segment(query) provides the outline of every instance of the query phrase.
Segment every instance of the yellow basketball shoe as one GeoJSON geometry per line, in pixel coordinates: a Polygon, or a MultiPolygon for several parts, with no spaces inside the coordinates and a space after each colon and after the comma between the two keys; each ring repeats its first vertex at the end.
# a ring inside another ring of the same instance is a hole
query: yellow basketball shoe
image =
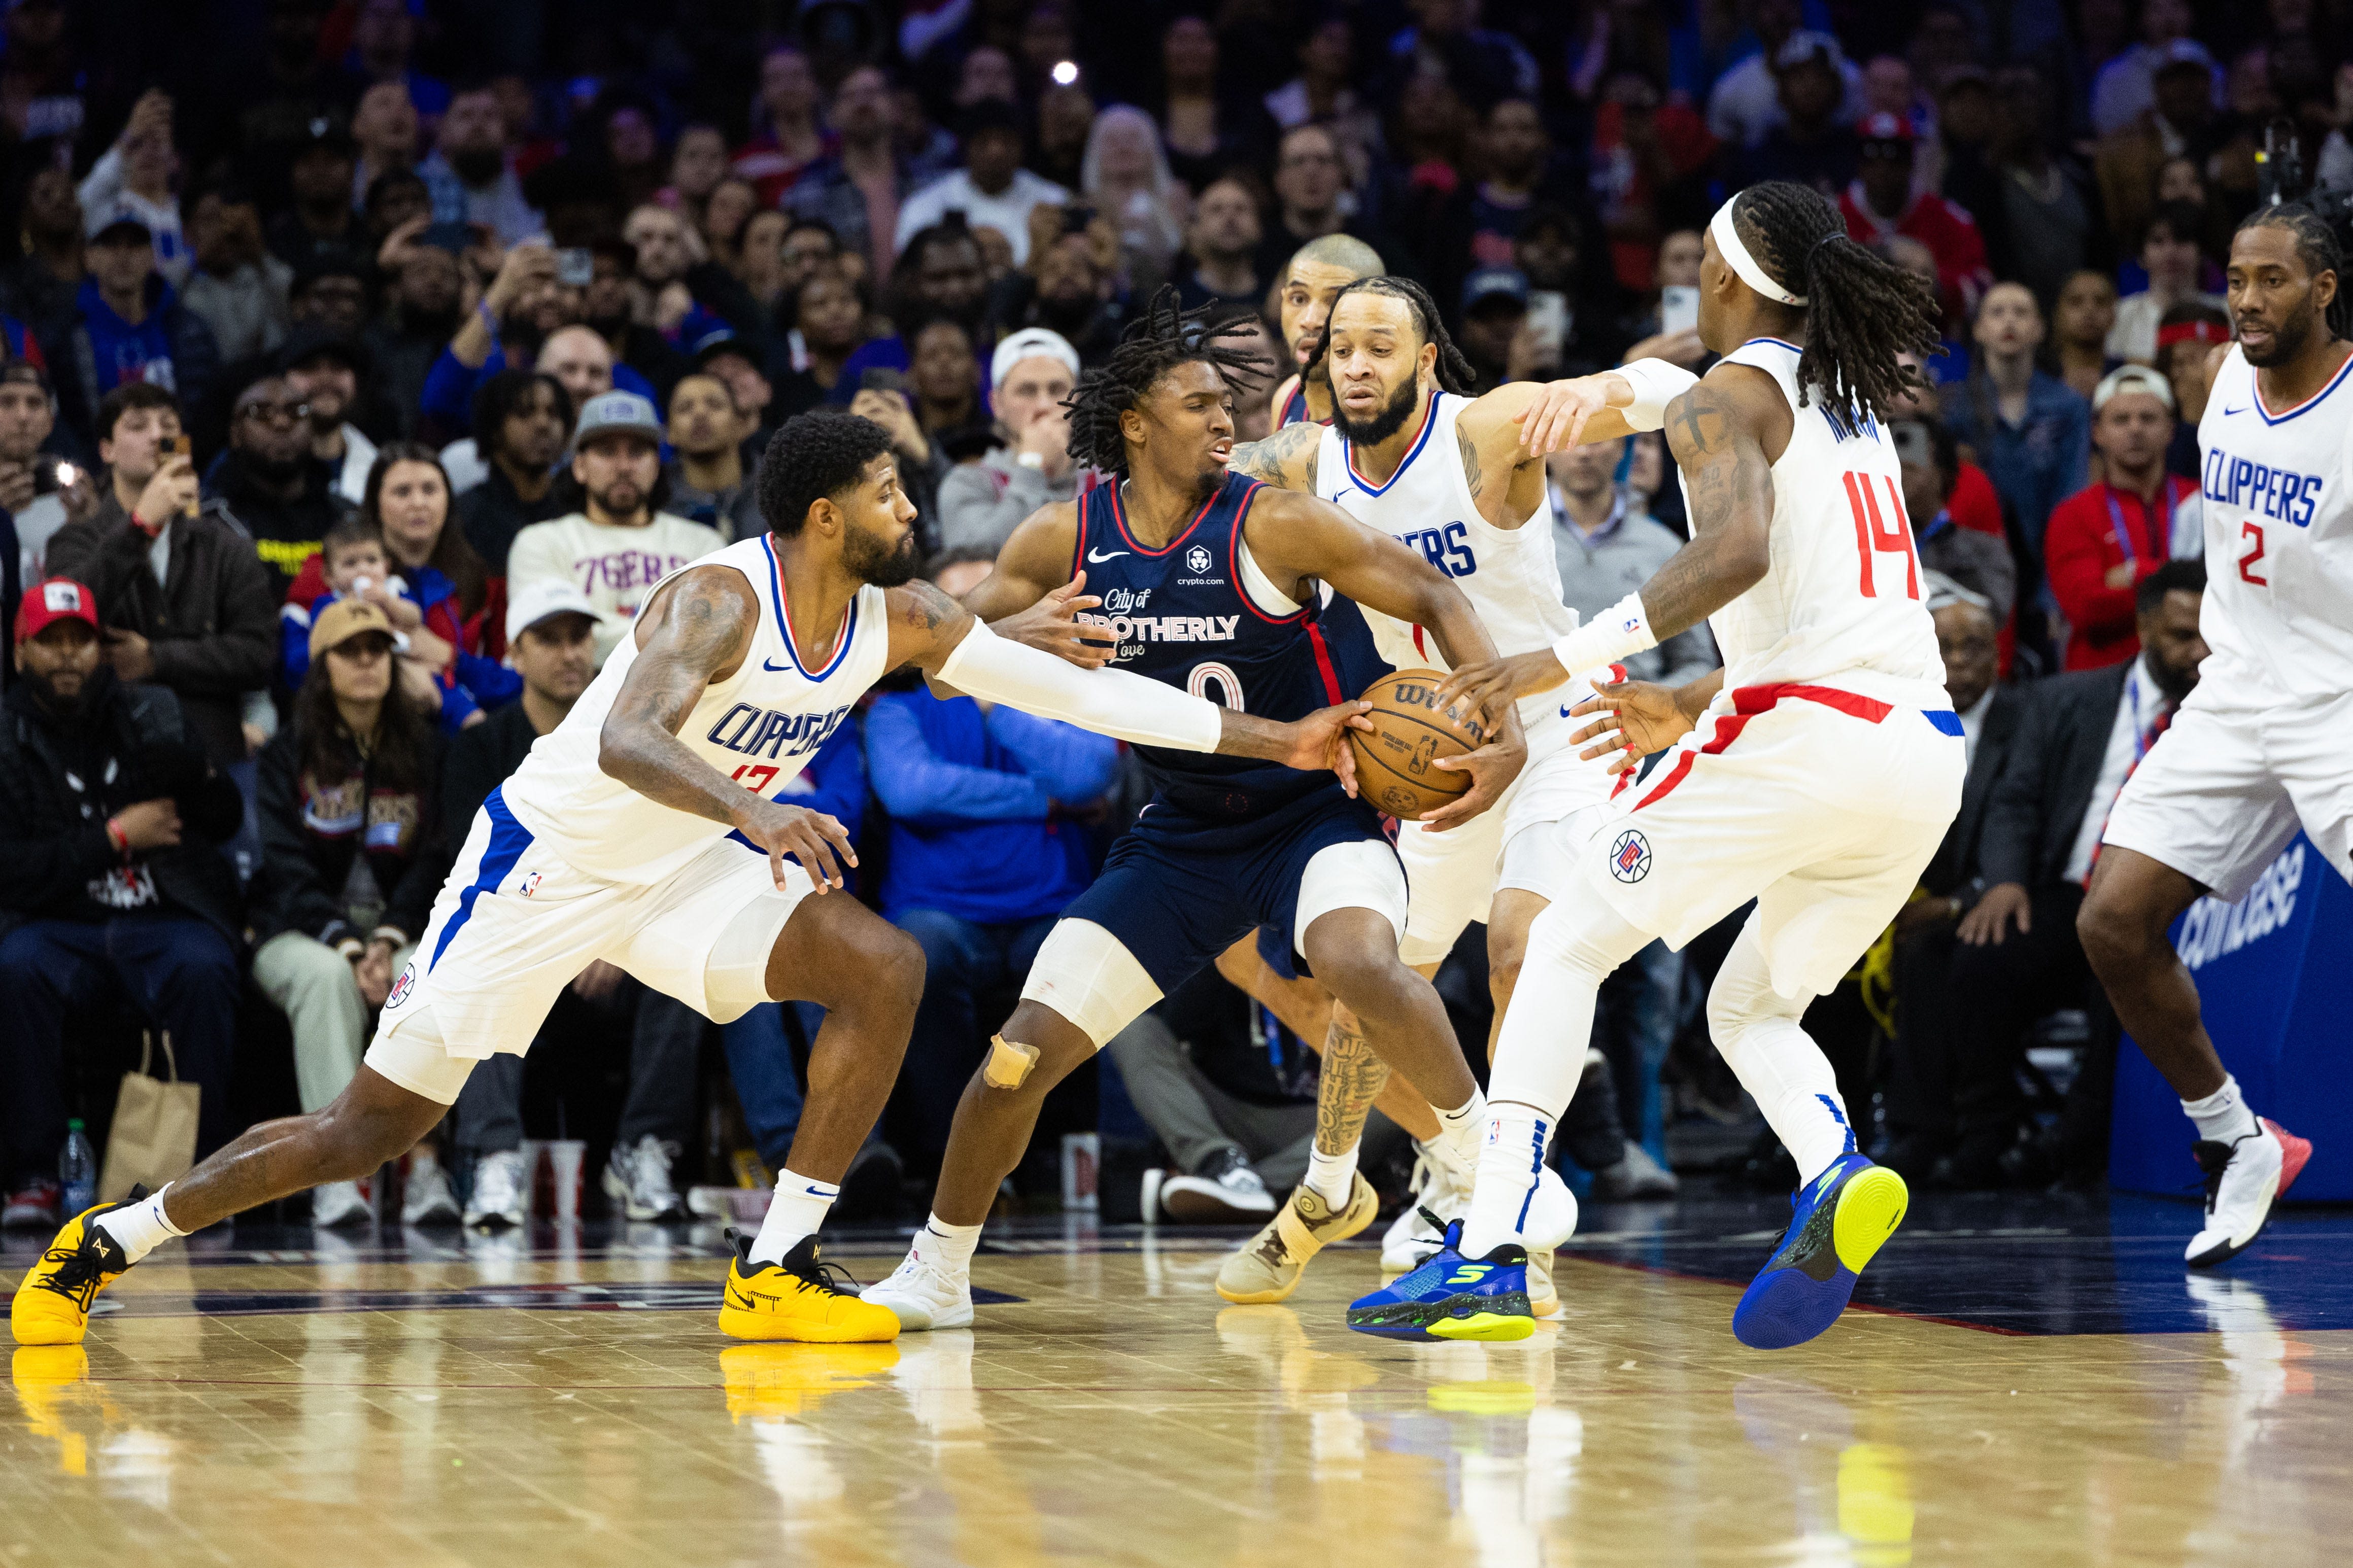
{"type": "Polygon", "coordinates": [[[1359,1172],[1353,1176],[1350,1203],[1335,1214],[1323,1196],[1302,1182],[1263,1228],[1243,1247],[1227,1258],[1215,1282],[1218,1293],[1231,1303],[1249,1304],[1281,1302],[1294,1291],[1308,1261],[1325,1246],[1353,1237],[1368,1227],[1377,1216],[1379,1196],[1359,1172]]]}
{"type": "Polygon", "coordinates": [[[717,1322],[723,1333],[740,1340],[819,1342],[863,1342],[893,1341],[901,1331],[898,1318],[886,1309],[860,1300],[856,1282],[844,1271],[821,1262],[816,1236],[805,1237],[779,1264],[754,1264],[749,1259],[750,1240],[731,1229],[727,1234],[734,1248],[717,1322]]]}
{"type": "Polygon", "coordinates": [[[11,1326],[16,1342],[27,1346],[79,1344],[84,1337],[94,1297],[132,1265],[120,1245],[91,1222],[98,1216],[144,1200],[148,1194],[144,1187],[138,1187],[122,1202],[94,1205],[66,1223],[40,1258],[26,1274],[11,1301],[11,1326]]]}

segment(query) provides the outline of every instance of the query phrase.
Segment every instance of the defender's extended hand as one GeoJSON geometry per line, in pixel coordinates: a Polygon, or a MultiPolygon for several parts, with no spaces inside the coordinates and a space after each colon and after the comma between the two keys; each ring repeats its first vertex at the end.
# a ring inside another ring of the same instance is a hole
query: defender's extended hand
{"type": "Polygon", "coordinates": [[[1570,676],[1548,649],[1542,649],[1459,668],[1444,678],[1438,689],[1438,707],[1441,711],[1466,695],[1472,703],[1493,726],[1501,728],[1503,712],[1520,698],[1548,690],[1566,682],[1570,676]]]}
{"type": "Polygon", "coordinates": [[[1334,771],[1351,798],[1357,794],[1353,748],[1345,743],[1346,731],[1351,728],[1370,731],[1374,726],[1362,717],[1374,704],[1361,699],[1322,709],[1285,726],[1290,732],[1291,750],[1279,759],[1285,765],[1303,771],[1334,771]]]}
{"type": "Polygon", "coordinates": [[[1694,721],[1682,710],[1674,689],[1648,681],[1630,680],[1618,683],[1596,682],[1596,696],[1576,704],[1570,710],[1571,719],[1591,719],[1570,733],[1568,744],[1583,746],[1579,757],[1588,761],[1612,754],[1609,771],[1622,773],[1637,766],[1643,757],[1672,746],[1694,727],[1694,721]]]}
{"type": "Polygon", "coordinates": [[[1594,416],[1609,408],[1604,375],[1546,382],[1533,403],[1513,418],[1522,426],[1522,448],[1538,456],[1577,444],[1583,428],[1594,416]]]}
{"type": "Polygon", "coordinates": [[[838,820],[827,814],[754,796],[738,815],[737,826],[748,839],[768,853],[775,884],[780,891],[787,887],[786,854],[795,857],[810,879],[818,894],[845,885],[841,868],[859,864],[848,834],[838,820]]]}
{"type": "Polygon", "coordinates": [[[1435,766],[1448,770],[1469,772],[1473,779],[1471,787],[1452,803],[1435,811],[1423,814],[1419,819],[1430,831],[1443,832],[1466,822],[1490,807],[1511,784],[1524,767],[1526,754],[1525,741],[1515,724],[1488,745],[1462,755],[1437,760],[1435,766]]]}
{"type": "Polygon", "coordinates": [[[1079,613],[1100,606],[1101,598],[1084,594],[1085,573],[1082,571],[1071,583],[1051,590],[1029,608],[989,624],[994,634],[1056,656],[1083,668],[1097,668],[1112,662],[1115,640],[1107,626],[1077,619],[1079,613]]]}

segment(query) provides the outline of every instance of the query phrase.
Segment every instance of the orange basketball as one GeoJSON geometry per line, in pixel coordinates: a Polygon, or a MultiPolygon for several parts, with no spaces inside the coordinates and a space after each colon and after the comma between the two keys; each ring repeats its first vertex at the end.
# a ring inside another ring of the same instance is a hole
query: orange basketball
{"type": "Polygon", "coordinates": [[[1374,727],[1368,731],[1352,727],[1347,732],[1354,753],[1360,796],[1386,813],[1409,820],[1445,805],[1464,793],[1472,782],[1470,773],[1436,767],[1439,759],[1458,756],[1484,745],[1488,738],[1482,720],[1460,698],[1441,711],[1437,690],[1445,676],[1432,669],[1406,669],[1384,678],[1361,695],[1375,705],[1364,717],[1374,727]]]}

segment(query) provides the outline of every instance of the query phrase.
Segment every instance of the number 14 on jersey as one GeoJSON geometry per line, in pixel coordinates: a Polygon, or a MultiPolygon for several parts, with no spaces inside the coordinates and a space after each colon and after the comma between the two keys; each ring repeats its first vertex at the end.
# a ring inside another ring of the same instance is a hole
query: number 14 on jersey
{"type": "Polygon", "coordinates": [[[1896,480],[1884,477],[1850,471],[1843,476],[1843,484],[1851,505],[1860,561],[1860,592],[1863,597],[1879,597],[1873,558],[1881,552],[1903,556],[1906,595],[1915,601],[1921,598],[1917,554],[1896,480]],[[1883,517],[1874,479],[1884,488],[1887,510],[1883,517]]]}

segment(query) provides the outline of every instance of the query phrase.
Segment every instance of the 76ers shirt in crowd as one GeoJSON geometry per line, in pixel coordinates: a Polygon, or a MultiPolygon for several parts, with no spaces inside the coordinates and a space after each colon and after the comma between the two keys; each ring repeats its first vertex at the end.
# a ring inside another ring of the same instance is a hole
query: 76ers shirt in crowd
{"type": "Polygon", "coordinates": [[[526,527],[516,535],[509,558],[508,579],[511,595],[533,580],[554,577],[570,583],[586,595],[597,612],[596,657],[599,667],[633,625],[636,614],[655,584],[675,569],[723,548],[726,542],[715,530],[671,514],[657,512],[644,527],[603,525],[577,512],[526,527]]]}

